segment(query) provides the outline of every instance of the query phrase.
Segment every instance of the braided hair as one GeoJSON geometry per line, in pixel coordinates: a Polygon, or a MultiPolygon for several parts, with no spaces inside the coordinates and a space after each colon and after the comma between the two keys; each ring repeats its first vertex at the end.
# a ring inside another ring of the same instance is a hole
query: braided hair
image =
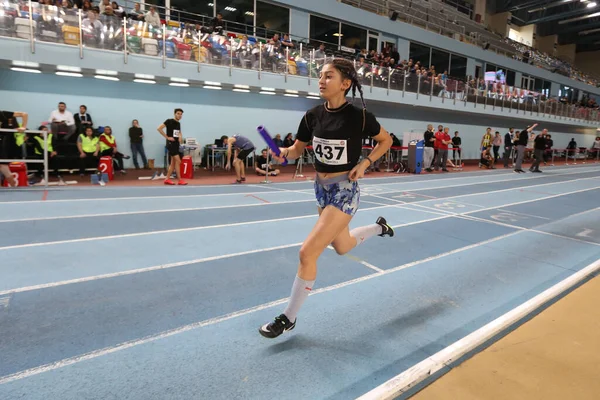
{"type": "Polygon", "coordinates": [[[362,103],[363,109],[366,109],[366,105],[364,99],[362,87],[358,79],[358,76],[353,64],[353,63],[345,59],[336,58],[326,64],[330,64],[338,70],[341,74],[343,80],[347,79],[351,80],[351,85],[345,92],[346,96],[351,89],[352,91],[352,96],[353,102],[356,95],[356,91],[358,90],[362,103]]]}

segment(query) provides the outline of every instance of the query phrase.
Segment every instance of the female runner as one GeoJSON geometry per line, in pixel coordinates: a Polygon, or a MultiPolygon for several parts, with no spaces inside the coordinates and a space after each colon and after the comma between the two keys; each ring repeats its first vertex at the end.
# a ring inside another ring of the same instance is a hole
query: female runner
{"type": "Polygon", "coordinates": [[[282,148],[280,157],[272,156],[280,162],[300,158],[308,142],[312,140],[317,174],[314,185],[319,215],[319,219],[300,249],[299,255],[300,261],[288,305],[282,314],[259,328],[260,334],[268,338],[274,338],[295,327],[297,313],[312,289],[317,273],[317,259],[330,243],[339,255],[343,255],[373,236],[393,236],[394,232],[382,216],[374,224],[349,230],[349,224],[358,208],[360,194],[358,180],[363,178],[365,170],[388,151],[392,144],[392,138],[380,125],[372,114],[366,110],[361,86],[352,63],[343,59],[335,59],[323,67],[319,81],[320,94],[327,102],[308,111],[300,123],[294,146],[282,148]],[[363,137],[371,137],[378,143],[369,155],[359,163],[363,137]],[[362,109],[354,106],[345,99],[350,89],[354,98],[358,89],[362,103],[362,109]]]}

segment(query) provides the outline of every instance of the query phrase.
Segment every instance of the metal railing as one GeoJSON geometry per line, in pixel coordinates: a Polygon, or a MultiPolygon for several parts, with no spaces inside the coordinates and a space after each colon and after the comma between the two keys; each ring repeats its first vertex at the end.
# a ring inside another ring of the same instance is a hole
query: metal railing
{"type": "MultiPolygon", "coordinates": [[[[48,164],[48,154],[47,150],[48,146],[48,131],[32,130],[27,130],[22,134],[40,134],[43,138],[43,159],[28,159],[30,158],[22,159],[0,159],[0,163],[4,163],[21,162],[35,164],[43,164],[44,172],[44,186],[48,188],[48,175],[49,171],[48,164]]],[[[18,129],[0,129],[0,134],[12,134],[19,133],[18,129]]]]}
{"type": "Polygon", "coordinates": [[[598,121],[598,111],[562,104],[555,99],[548,99],[538,93],[504,85],[478,84],[466,82],[464,77],[449,77],[444,81],[438,76],[425,78],[403,67],[389,67],[360,61],[355,51],[327,42],[325,52],[316,49],[322,42],[301,38],[295,41],[293,47],[278,46],[261,37],[247,37],[242,33],[230,30],[217,33],[210,33],[184,23],[179,24],[171,22],[156,27],[142,21],[136,21],[126,17],[122,18],[103,16],[98,20],[91,14],[82,13],[76,10],[43,5],[29,1],[26,8],[13,4],[12,10],[20,15],[12,26],[0,21],[0,35],[15,37],[21,40],[28,40],[34,52],[36,43],[43,41],[71,46],[77,49],[82,59],[91,48],[104,51],[119,52],[123,55],[123,63],[128,63],[130,58],[140,56],[161,58],[164,70],[173,62],[183,62],[196,63],[199,72],[204,64],[228,68],[230,77],[234,75],[236,70],[255,70],[260,81],[266,73],[281,76],[283,82],[288,82],[291,77],[306,78],[310,87],[314,84],[314,78],[318,78],[321,68],[325,62],[333,57],[349,58],[355,64],[363,85],[369,87],[369,92],[373,92],[374,88],[383,88],[387,97],[401,91],[403,97],[412,92],[417,100],[425,94],[432,103],[435,99],[442,103],[452,102],[453,107],[466,107],[467,103],[482,105],[486,109],[499,107],[516,113],[528,111],[575,121],[598,121]]]}

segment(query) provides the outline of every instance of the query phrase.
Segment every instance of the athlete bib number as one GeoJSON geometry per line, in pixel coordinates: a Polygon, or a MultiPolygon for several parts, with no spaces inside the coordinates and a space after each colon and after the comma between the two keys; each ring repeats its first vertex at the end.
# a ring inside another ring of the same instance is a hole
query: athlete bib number
{"type": "Polygon", "coordinates": [[[178,130],[174,130],[173,133],[173,137],[175,138],[179,138],[180,136],[180,131],[178,130]]]}
{"type": "Polygon", "coordinates": [[[313,146],[316,159],[323,164],[334,165],[344,165],[348,163],[347,148],[347,140],[334,140],[322,139],[317,137],[313,137],[313,146]]]}

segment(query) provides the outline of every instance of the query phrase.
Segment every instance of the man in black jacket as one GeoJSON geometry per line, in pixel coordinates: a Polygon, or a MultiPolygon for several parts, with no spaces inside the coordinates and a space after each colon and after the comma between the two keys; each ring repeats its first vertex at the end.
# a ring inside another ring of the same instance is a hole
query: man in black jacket
{"type": "Polygon", "coordinates": [[[514,171],[520,173],[526,172],[522,170],[522,163],[524,158],[525,150],[528,140],[529,133],[538,125],[537,123],[533,125],[520,132],[519,137],[516,144],[517,146],[517,158],[514,171]]]}
{"type": "Polygon", "coordinates": [[[504,168],[508,168],[508,164],[511,157],[511,155],[513,147],[513,137],[514,129],[512,126],[510,129],[509,127],[509,132],[505,134],[504,141],[504,151],[503,158],[504,168]]]}
{"type": "Polygon", "coordinates": [[[546,146],[546,139],[547,129],[544,129],[541,133],[536,136],[534,140],[534,160],[530,168],[530,172],[543,172],[539,169],[539,165],[543,158],[546,146]]]}

